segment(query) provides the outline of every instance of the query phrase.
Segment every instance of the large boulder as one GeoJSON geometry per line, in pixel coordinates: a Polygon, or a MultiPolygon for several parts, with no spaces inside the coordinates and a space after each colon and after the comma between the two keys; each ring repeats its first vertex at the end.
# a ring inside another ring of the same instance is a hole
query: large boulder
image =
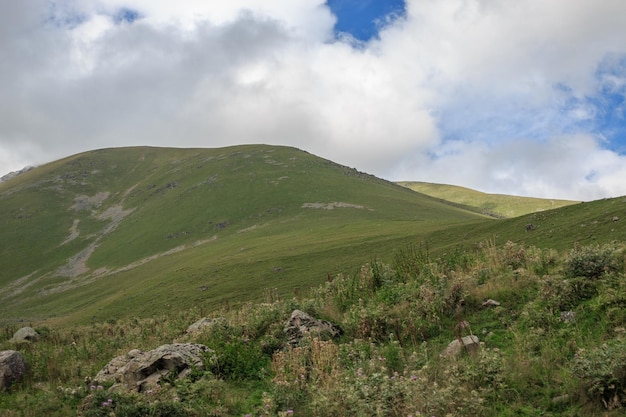
{"type": "Polygon", "coordinates": [[[441,357],[458,357],[464,351],[470,354],[477,352],[480,348],[480,342],[478,337],[474,335],[469,335],[455,340],[451,342],[441,354],[441,357]]]}
{"type": "Polygon", "coordinates": [[[12,350],[8,350],[4,351],[0,351],[0,391],[3,391],[7,389],[15,382],[21,380],[26,372],[27,367],[23,357],[20,352],[12,350]]]}
{"type": "Polygon", "coordinates": [[[284,333],[286,334],[289,344],[295,346],[299,344],[300,340],[306,336],[328,338],[332,338],[340,336],[344,332],[339,326],[324,320],[315,319],[306,313],[300,310],[294,310],[284,326],[284,333]]]}
{"type": "Polygon", "coordinates": [[[176,343],[163,345],[150,351],[144,352],[137,349],[132,350],[125,355],[119,356],[111,360],[94,378],[94,382],[102,383],[113,382],[117,387],[121,386],[129,390],[142,392],[156,385],[165,375],[169,379],[173,377],[182,378],[194,369],[204,369],[204,356],[212,352],[207,346],[193,343],[176,343]]]}
{"type": "Polygon", "coordinates": [[[11,340],[14,342],[34,341],[40,336],[33,328],[29,327],[23,327],[16,331],[11,340]]]}

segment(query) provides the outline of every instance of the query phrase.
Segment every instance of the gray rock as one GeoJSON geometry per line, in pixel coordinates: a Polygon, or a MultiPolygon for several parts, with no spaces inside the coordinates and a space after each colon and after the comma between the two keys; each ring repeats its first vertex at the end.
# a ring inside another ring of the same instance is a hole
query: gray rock
{"type": "Polygon", "coordinates": [[[204,369],[204,355],[214,352],[205,345],[190,343],[178,343],[163,345],[150,351],[144,352],[134,349],[127,354],[112,359],[95,377],[94,381],[101,383],[112,382],[129,390],[142,392],[156,385],[164,376],[171,378],[173,372],[176,378],[183,378],[193,369],[204,369]]]}
{"type": "Polygon", "coordinates": [[[224,322],[224,319],[214,318],[210,318],[204,317],[206,318],[202,318],[189,326],[186,330],[186,334],[192,334],[199,333],[205,329],[211,327],[220,322],[224,322]]]}
{"type": "Polygon", "coordinates": [[[0,391],[4,391],[10,387],[15,382],[21,380],[26,372],[27,367],[23,357],[20,352],[12,350],[8,350],[4,351],[0,351],[0,391]]]}
{"type": "Polygon", "coordinates": [[[495,306],[500,306],[500,302],[497,301],[492,299],[487,299],[486,301],[482,303],[482,306],[486,307],[495,306]]]}
{"type": "Polygon", "coordinates": [[[23,327],[16,331],[11,340],[11,341],[15,342],[32,341],[36,340],[40,336],[33,328],[29,327],[23,327]]]}
{"type": "Polygon", "coordinates": [[[572,324],[576,322],[576,312],[572,311],[561,311],[560,313],[561,319],[563,322],[572,324]]]}
{"type": "Polygon", "coordinates": [[[306,336],[326,338],[334,338],[343,334],[343,330],[339,326],[324,320],[315,319],[303,311],[298,310],[294,310],[284,326],[284,333],[287,335],[288,343],[293,346],[298,345],[302,338],[306,336]]]}
{"type": "Polygon", "coordinates": [[[441,357],[458,357],[464,350],[470,354],[477,352],[480,348],[480,342],[478,337],[474,335],[464,336],[462,339],[457,339],[451,342],[441,354],[441,357]]]}

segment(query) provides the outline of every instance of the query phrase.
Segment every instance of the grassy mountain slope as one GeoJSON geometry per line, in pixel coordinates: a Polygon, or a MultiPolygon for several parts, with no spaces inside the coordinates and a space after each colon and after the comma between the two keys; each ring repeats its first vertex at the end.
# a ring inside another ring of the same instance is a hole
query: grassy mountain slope
{"type": "Polygon", "coordinates": [[[566,200],[544,199],[497,194],[490,194],[481,192],[463,187],[443,184],[409,181],[398,182],[398,184],[418,192],[448,201],[456,203],[484,214],[507,218],[516,217],[521,215],[543,211],[566,206],[577,203],[574,201],[566,200]]]}
{"type": "Polygon", "coordinates": [[[184,308],[194,305],[210,306],[257,297],[268,287],[284,293],[307,288],[324,280],[328,274],[360,266],[364,257],[382,255],[406,237],[430,233],[455,224],[486,221],[481,216],[293,148],[252,145],[217,149],[168,149],[143,147],[99,150],[76,155],[39,167],[0,184],[0,291],[2,318],[36,320],[59,315],[73,321],[96,320],[135,314],[149,315],[167,309],[184,308]]]}

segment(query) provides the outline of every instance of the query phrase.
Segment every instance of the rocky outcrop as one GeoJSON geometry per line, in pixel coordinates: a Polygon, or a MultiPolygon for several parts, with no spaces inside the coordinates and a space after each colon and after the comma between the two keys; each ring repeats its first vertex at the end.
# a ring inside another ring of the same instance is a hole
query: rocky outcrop
{"type": "Polygon", "coordinates": [[[132,350],[125,355],[119,356],[111,360],[94,378],[94,382],[102,383],[113,382],[116,387],[123,387],[129,390],[142,392],[154,386],[166,375],[168,379],[175,378],[183,378],[193,369],[204,369],[204,356],[213,352],[207,346],[193,343],[177,343],[163,345],[150,351],[144,352],[137,349],[132,350]]]}
{"type": "Polygon", "coordinates": [[[33,341],[37,339],[39,335],[33,328],[29,327],[23,327],[18,330],[12,337],[11,341],[16,342],[33,341]]]}
{"type": "Polygon", "coordinates": [[[334,338],[343,334],[343,330],[339,326],[324,320],[315,319],[303,311],[298,310],[294,310],[284,327],[284,332],[286,335],[290,345],[295,346],[299,344],[300,340],[306,336],[326,338],[334,338]]]}
{"type": "Polygon", "coordinates": [[[12,350],[8,350],[4,351],[0,351],[0,391],[4,391],[10,387],[15,382],[21,380],[26,372],[27,367],[23,357],[20,352],[12,350]]]}
{"type": "Polygon", "coordinates": [[[469,335],[455,340],[451,342],[441,354],[441,357],[458,357],[464,351],[470,354],[477,352],[480,348],[480,342],[478,337],[474,335],[469,335]]]}

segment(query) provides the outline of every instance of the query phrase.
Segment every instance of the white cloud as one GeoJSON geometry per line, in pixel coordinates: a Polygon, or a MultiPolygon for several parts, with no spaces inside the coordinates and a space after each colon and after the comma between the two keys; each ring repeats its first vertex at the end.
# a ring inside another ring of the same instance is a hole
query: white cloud
{"type": "Polygon", "coordinates": [[[499,0],[409,0],[406,17],[386,26],[379,39],[356,47],[347,40],[331,42],[334,17],[323,0],[233,0],[228,2],[132,0],[72,1],[27,0],[0,3],[0,47],[4,58],[0,64],[0,164],[5,172],[92,148],[144,144],[168,146],[221,146],[239,143],[267,143],[291,145],[386,178],[456,183],[492,192],[584,199],[626,194],[619,178],[624,178],[625,157],[603,148],[602,132],[592,131],[599,110],[591,100],[603,88],[624,94],[623,70],[598,72],[600,68],[618,68],[626,53],[625,1],[617,0],[522,0],[514,2],[499,0]],[[139,11],[140,20],[118,24],[110,17],[122,8],[139,11]]]}
{"type": "Polygon", "coordinates": [[[460,141],[451,141],[438,148],[436,153],[428,156],[421,155],[412,157],[399,164],[393,175],[398,179],[402,178],[453,184],[488,192],[585,201],[609,196],[626,195],[626,184],[623,180],[626,176],[626,157],[602,148],[596,139],[588,135],[573,135],[553,138],[546,142],[515,140],[492,144],[460,141]]]}

